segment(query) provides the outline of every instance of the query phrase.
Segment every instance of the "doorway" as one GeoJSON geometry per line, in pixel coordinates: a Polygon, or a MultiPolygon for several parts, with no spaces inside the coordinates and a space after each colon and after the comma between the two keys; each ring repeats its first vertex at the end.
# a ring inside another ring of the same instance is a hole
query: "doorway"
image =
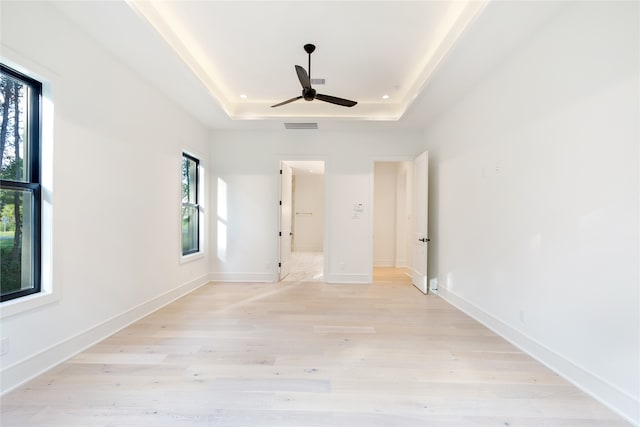
{"type": "Polygon", "coordinates": [[[322,281],[324,269],[324,192],[325,188],[324,161],[305,161],[283,161],[281,165],[282,170],[280,228],[280,281],[322,281]]]}
{"type": "Polygon", "coordinates": [[[427,285],[428,229],[428,152],[424,151],[411,161],[377,161],[373,163],[374,187],[373,239],[373,277],[379,277],[375,269],[393,268],[409,273],[411,283],[424,294],[428,293],[427,285]]]}
{"type": "Polygon", "coordinates": [[[413,174],[412,169],[413,165],[411,161],[375,161],[374,166],[373,240],[373,280],[377,283],[392,283],[404,282],[411,283],[410,268],[412,264],[411,236],[412,232],[411,214],[412,210],[412,199],[411,194],[413,174]]]}

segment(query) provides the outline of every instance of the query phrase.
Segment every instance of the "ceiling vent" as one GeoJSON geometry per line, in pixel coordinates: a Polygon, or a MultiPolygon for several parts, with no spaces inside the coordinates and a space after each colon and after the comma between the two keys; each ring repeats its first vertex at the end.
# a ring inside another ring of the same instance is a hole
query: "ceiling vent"
{"type": "Polygon", "coordinates": [[[323,78],[311,78],[310,81],[311,84],[314,85],[325,85],[325,79],[323,78]]]}
{"type": "Polygon", "coordinates": [[[286,129],[293,130],[309,130],[318,129],[318,122],[298,123],[285,122],[284,125],[286,129]]]}

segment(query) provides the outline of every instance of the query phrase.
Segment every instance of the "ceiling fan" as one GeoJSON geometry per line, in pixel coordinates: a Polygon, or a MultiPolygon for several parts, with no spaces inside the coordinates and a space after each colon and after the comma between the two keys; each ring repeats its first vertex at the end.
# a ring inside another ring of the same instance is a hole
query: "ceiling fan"
{"type": "Polygon", "coordinates": [[[277,107],[302,99],[309,101],[316,99],[326,102],[347,107],[352,107],[357,104],[357,102],[341,98],[317,93],[311,86],[310,76],[311,72],[311,55],[316,49],[315,45],[311,44],[305,44],[304,49],[307,53],[309,58],[308,65],[309,74],[302,66],[295,65],[296,72],[299,80],[302,86],[302,95],[271,106],[272,108],[277,107]]]}

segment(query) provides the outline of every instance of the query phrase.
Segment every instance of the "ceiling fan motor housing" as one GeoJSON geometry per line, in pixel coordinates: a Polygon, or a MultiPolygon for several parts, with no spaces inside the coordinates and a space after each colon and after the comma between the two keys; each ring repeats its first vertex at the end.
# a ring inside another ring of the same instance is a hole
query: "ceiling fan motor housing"
{"type": "Polygon", "coordinates": [[[307,101],[311,101],[315,99],[316,94],[316,90],[312,88],[308,87],[310,88],[305,88],[302,90],[302,94],[303,98],[307,101]]]}

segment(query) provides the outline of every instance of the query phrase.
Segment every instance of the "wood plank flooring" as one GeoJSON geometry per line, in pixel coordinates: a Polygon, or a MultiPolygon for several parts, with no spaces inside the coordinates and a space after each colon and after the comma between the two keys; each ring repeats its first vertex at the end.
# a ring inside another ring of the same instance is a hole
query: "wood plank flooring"
{"type": "Polygon", "coordinates": [[[1,405],[1,426],[323,426],[608,426],[628,426],[625,421],[496,335],[434,295],[423,296],[399,271],[375,271],[375,285],[332,285],[308,282],[284,282],[271,284],[225,283],[209,284],[123,330],[2,398],[1,405]]]}

